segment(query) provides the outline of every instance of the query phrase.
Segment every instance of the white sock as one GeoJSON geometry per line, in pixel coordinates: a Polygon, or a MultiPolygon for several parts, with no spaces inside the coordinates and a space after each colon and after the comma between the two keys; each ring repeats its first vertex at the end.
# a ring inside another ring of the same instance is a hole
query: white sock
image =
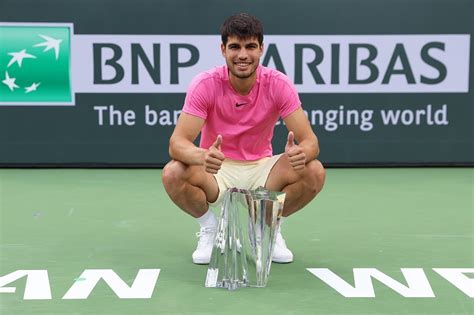
{"type": "Polygon", "coordinates": [[[286,219],[286,217],[281,216],[279,224],[279,230],[281,234],[281,227],[283,223],[286,219]]]}
{"type": "Polygon", "coordinates": [[[203,228],[210,227],[208,228],[216,227],[217,225],[217,220],[214,214],[211,210],[208,210],[205,214],[198,218],[197,219],[198,222],[202,228],[203,228]]]}

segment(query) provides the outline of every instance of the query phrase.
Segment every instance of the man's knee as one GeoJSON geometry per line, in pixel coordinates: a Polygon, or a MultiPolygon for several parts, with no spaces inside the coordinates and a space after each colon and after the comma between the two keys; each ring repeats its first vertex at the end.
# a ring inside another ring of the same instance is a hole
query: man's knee
{"type": "Polygon", "coordinates": [[[178,161],[173,160],[168,163],[164,166],[162,173],[162,181],[164,186],[168,190],[174,187],[178,187],[184,179],[186,171],[186,165],[178,161]]]}
{"type": "Polygon", "coordinates": [[[308,188],[311,192],[311,193],[315,195],[319,193],[322,189],[324,185],[326,173],[324,168],[322,164],[319,160],[314,160],[306,164],[306,166],[308,174],[307,178],[308,188]]]}

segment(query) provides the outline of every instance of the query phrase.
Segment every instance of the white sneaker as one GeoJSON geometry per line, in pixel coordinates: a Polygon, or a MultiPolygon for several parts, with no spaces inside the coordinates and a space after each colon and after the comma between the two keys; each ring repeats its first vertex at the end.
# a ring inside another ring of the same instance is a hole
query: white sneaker
{"type": "Polygon", "coordinates": [[[289,263],[293,261],[293,253],[287,248],[286,243],[281,234],[280,228],[277,233],[276,237],[272,259],[273,262],[278,263],[289,263]]]}
{"type": "Polygon", "coordinates": [[[207,227],[203,228],[201,227],[200,231],[196,235],[199,239],[197,247],[195,251],[193,252],[192,257],[193,263],[198,264],[209,264],[211,258],[212,250],[216,232],[216,227],[212,228],[207,227]]]}

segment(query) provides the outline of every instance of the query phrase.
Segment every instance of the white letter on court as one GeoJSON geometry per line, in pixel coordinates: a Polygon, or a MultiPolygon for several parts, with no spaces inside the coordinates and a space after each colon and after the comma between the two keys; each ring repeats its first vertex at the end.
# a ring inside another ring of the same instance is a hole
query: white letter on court
{"type": "Polygon", "coordinates": [[[140,269],[131,287],[129,287],[112,269],[86,269],[80,276],[63,297],[63,299],[87,299],[90,294],[97,284],[100,279],[103,279],[120,299],[144,299],[151,298],[154,288],[160,272],[160,269],[140,269]]]}
{"type": "Polygon", "coordinates": [[[468,278],[464,273],[474,273],[474,268],[433,268],[434,271],[447,280],[456,287],[468,296],[474,299],[474,278],[468,278]]]}
{"type": "Polygon", "coordinates": [[[0,278],[0,293],[13,293],[16,291],[16,287],[4,287],[4,286],[21,278],[27,276],[24,293],[24,300],[43,300],[52,299],[50,286],[49,282],[48,271],[46,270],[17,270],[0,278]]]}
{"type": "Polygon", "coordinates": [[[422,268],[402,268],[401,270],[407,282],[407,286],[400,283],[381,272],[375,268],[354,268],[354,287],[349,284],[327,268],[307,268],[307,270],[326,283],[345,297],[375,297],[371,276],[376,279],[401,295],[405,297],[435,297],[428,280],[422,268]]]}

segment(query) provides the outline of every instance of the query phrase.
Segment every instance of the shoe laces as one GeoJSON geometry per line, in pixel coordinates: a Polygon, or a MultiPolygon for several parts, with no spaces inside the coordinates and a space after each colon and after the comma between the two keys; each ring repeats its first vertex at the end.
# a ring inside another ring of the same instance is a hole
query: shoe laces
{"type": "Polygon", "coordinates": [[[205,227],[201,227],[199,232],[196,233],[196,237],[199,238],[198,244],[198,248],[205,246],[209,243],[211,243],[213,237],[215,232],[215,228],[205,227]]]}

